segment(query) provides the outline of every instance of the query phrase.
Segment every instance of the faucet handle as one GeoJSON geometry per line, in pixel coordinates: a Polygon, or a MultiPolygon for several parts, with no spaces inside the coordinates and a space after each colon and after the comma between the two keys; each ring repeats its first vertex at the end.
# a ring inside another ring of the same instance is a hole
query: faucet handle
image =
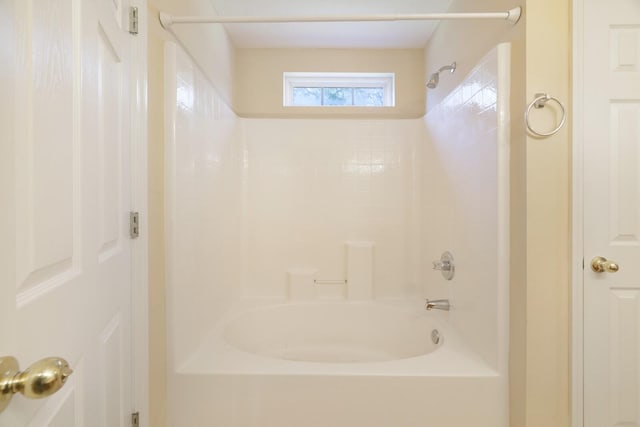
{"type": "Polygon", "coordinates": [[[447,260],[442,260],[444,261],[434,261],[432,262],[434,271],[435,270],[444,271],[450,271],[452,267],[451,262],[447,260]]]}
{"type": "Polygon", "coordinates": [[[452,254],[446,250],[441,256],[440,260],[433,261],[433,269],[436,270],[441,271],[442,275],[446,280],[450,280],[454,277],[455,271],[455,266],[452,254]]]}

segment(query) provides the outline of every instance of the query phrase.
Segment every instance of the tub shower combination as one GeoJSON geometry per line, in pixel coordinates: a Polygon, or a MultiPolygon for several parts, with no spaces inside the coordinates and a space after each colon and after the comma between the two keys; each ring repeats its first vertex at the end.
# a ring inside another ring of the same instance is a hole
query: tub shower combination
{"type": "Polygon", "coordinates": [[[169,425],[244,427],[508,426],[508,335],[509,125],[510,47],[505,43],[495,48],[422,120],[311,120],[243,119],[236,116],[179,46],[166,43],[166,141],[167,265],[169,425]]]}

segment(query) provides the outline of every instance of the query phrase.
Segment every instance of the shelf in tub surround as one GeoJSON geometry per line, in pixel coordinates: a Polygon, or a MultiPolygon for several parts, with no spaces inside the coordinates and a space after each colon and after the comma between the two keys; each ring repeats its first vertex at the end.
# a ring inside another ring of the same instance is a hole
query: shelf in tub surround
{"type": "Polygon", "coordinates": [[[353,301],[363,301],[372,300],[374,296],[373,287],[373,252],[375,243],[370,241],[347,241],[345,245],[346,267],[346,278],[326,277],[318,277],[319,271],[315,268],[291,268],[287,271],[288,279],[288,296],[291,301],[310,301],[320,299],[347,299],[353,301]]]}

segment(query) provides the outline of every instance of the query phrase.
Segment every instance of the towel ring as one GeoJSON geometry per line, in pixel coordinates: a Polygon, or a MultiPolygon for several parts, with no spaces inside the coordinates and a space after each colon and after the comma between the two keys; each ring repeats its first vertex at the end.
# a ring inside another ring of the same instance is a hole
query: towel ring
{"type": "Polygon", "coordinates": [[[534,95],[537,97],[529,104],[527,109],[525,113],[525,119],[526,125],[529,131],[534,135],[538,137],[548,137],[553,135],[557,133],[564,125],[566,121],[566,116],[567,116],[565,107],[561,101],[554,97],[544,93],[538,93],[534,95]],[[551,131],[547,133],[538,132],[532,128],[529,122],[529,115],[532,108],[544,108],[548,101],[554,101],[560,106],[562,113],[562,118],[560,122],[556,128],[551,131]]]}

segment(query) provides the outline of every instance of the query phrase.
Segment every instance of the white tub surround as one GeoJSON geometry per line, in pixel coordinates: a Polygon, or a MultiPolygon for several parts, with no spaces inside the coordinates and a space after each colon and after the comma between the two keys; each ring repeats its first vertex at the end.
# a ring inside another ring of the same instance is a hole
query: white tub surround
{"type": "Polygon", "coordinates": [[[418,222],[420,218],[418,195],[421,170],[418,163],[420,149],[425,142],[423,120],[241,119],[244,174],[243,197],[246,203],[243,208],[246,255],[243,281],[238,285],[248,297],[285,298],[287,290],[287,270],[310,267],[318,270],[316,290],[319,298],[345,298],[348,291],[343,284],[331,284],[326,282],[348,279],[346,242],[375,242],[372,276],[376,298],[398,298],[418,294],[420,279],[418,222]]]}
{"type": "Polygon", "coordinates": [[[315,280],[317,269],[290,269],[288,272],[288,296],[291,301],[310,301],[316,299],[315,280]]]}
{"type": "Polygon", "coordinates": [[[427,171],[424,184],[437,183],[429,186],[428,197],[423,199],[425,220],[423,229],[424,265],[430,268],[432,260],[438,259],[444,250],[449,250],[456,259],[456,271],[454,279],[446,282],[437,271],[428,270],[425,291],[426,298],[449,298],[453,308],[450,319],[454,328],[463,336],[470,347],[493,367],[506,375],[508,359],[509,219],[509,132],[510,120],[509,96],[510,44],[501,44],[488,53],[461,83],[438,105],[430,109],[424,120],[430,143],[426,146],[425,157],[438,158],[438,167],[427,171]]]}
{"type": "Polygon", "coordinates": [[[373,262],[374,242],[346,242],[347,258],[347,298],[352,301],[369,300],[373,299],[373,262]]]}
{"type": "Polygon", "coordinates": [[[279,427],[468,427],[506,427],[508,423],[507,379],[508,317],[508,151],[509,49],[505,44],[487,55],[456,89],[422,120],[285,120],[236,118],[185,54],[174,47],[167,49],[167,94],[167,122],[168,326],[169,334],[168,417],[170,426],[279,427]],[[445,250],[450,250],[456,258],[456,276],[449,282],[431,268],[431,262],[445,250]],[[425,311],[424,298],[451,300],[451,311],[425,311]],[[430,336],[436,328],[442,340],[436,345],[430,336]]]}
{"type": "Polygon", "coordinates": [[[185,360],[197,347],[210,328],[240,296],[242,290],[236,285],[242,280],[241,243],[237,236],[241,235],[241,198],[242,178],[240,164],[241,150],[237,118],[202,73],[179,46],[167,41],[165,45],[165,183],[167,315],[167,332],[170,345],[168,360],[170,364],[185,360]]]}

